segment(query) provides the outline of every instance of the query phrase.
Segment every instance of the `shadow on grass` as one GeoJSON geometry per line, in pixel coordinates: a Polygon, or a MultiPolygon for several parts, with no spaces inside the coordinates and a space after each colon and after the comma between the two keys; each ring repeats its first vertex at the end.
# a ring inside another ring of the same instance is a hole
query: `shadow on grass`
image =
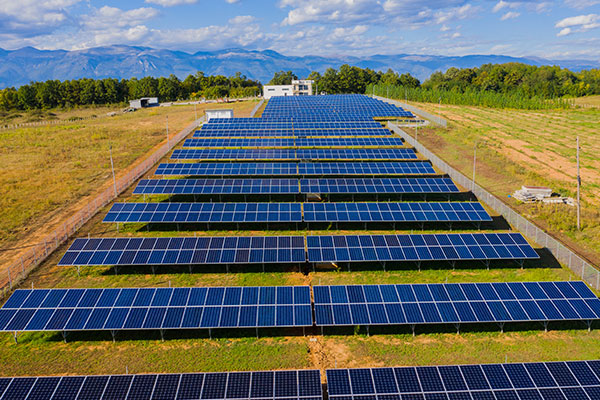
{"type": "Polygon", "coordinates": [[[46,342],[92,342],[155,341],[163,341],[221,339],[250,339],[313,336],[357,336],[380,335],[402,335],[413,336],[439,334],[482,334],[520,332],[560,331],[566,331],[594,329],[599,326],[597,322],[589,324],[585,321],[556,321],[546,324],[539,322],[473,323],[454,324],[450,323],[432,323],[392,325],[382,325],[332,326],[320,327],[314,326],[302,328],[293,327],[243,328],[218,328],[166,329],[162,331],[155,329],[142,330],[94,331],[79,331],[47,333],[27,332],[19,334],[18,339],[19,344],[46,342]]]}

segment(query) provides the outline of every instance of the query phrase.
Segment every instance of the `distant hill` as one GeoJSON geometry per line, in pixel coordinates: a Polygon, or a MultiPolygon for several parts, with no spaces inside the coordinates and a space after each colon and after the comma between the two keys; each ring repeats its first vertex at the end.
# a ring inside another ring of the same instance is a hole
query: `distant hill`
{"type": "Polygon", "coordinates": [[[300,77],[304,77],[314,70],[323,72],[330,67],[337,68],[344,63],[384,71],[390,68],[401,73],[408,72],[422,80],[426,79],[434,71],[444,71],[451,67],[463,68],[479,66],[488,63],[520,62],[533,65],[559,65],[575,71],[599,67],[600,62],[580,60],[554,61],[535,58],[520,58],[497,55],[472,55],[457,57],[400,54],[396,55],[375,55],[367,57],[340,56],[336,57],[305,56],[301,57],[286,56],[271,50],[259,51],[232,49],[191,54],[179,51],[119,45],[72,51],[57,50],[49,51],[27,47],[12,51],[0,49],[0,88],[25,84],[31,81],[44,81],[50,79],[67,80],[87,77],[92,78],[123,78],[151,76],[167,76],[172,73],[182,78],[199,70],[208,75],[219,74],[229,76],[239,71],[248,77],[265,83],[269,81],[275,72],[282,70],[291,70],[300,77]]]}

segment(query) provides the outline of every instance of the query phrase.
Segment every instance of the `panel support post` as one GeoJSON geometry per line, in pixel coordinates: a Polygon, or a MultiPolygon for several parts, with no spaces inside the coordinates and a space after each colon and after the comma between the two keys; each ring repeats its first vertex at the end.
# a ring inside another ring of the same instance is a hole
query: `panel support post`
{"type": "Polygon", "coordinates": [[[160,329],[161,342],[164,342],[164,330],[162,329],[160,329]]]}
{"type": "Polygon", "coordinates": [[[209,333],[209,338],[212,339],[212,329],[210,328],[208,329],[209,333]]]}
{"type": "Polygon", "coordinates": [[[369,327],[369,325],[366,325],[367,336],[370,336],[369,327]]]}
{"type": "Polygon", "coordinates": [[[415,337],[415,332],[416,326],[415,324],[411,324],[412,336],[415,337]]]}
{"type": "Polygon", "coordinates": [[[543,322],[544,330],[544,332],[548,333],[546,332],[548,332],[548,327],[549,323],[550,322],[547,321],[543,322]]]}
{"type": "Polygon", "coordinates": [[[255,329],[256,335],[257,340],[259,337],[259,330],[257,326],[255,329]]]}
{"type": "Polygon", "coordinates": [[[226,264],[226,273],[229,273],[230,271],[229,264],[226,264]]]}
{"type": "Polygon", "coordinates": [[[67,333],[66,331],[62,331],[62,335],[64,343],[67,343],[67,333]]]}
{"type": "Polygon", "coordinates": [[[111,332],[111,336],[112,336],[113,343],[115,343],[116,339],[116,331],[114,330],[109,331],[111,332]]]}
{"type": "Polygon", "coordinates": [[[460,323],[456,323],[455,325],[456,331],[457,329],[457,334],[460,334],[460,323]]]}
{"type": "Polygon", "coordinates": [[[503,322],[502,322],[498,324],[500,328],[501,333],[504,333],[504,327],[505,323],[503,322]]]}
{"type": "Polygon", "coordinates": [[[588,327],[588,332],[592,332],[591,331],[592,320],[588,320],[587,322],[586,320],[587,329],[588,327]]]}
{"type": "Polygon", "coordinates": [[[16,345],[17,343],[18,345],[18,333],[16,331],[13,333],[13,337],[16,345]]]}
{"type": "Polygon", "coordinates": [[[77,273],[78,279],[80,276],[80,266],[76,266],[77,273]]]}

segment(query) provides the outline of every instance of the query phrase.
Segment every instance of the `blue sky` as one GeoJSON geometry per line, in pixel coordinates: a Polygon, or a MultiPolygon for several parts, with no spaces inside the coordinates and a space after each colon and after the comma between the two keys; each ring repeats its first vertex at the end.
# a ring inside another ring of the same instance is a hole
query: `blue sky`
{"type": "Polygon", "coordinates": [[[234,47],[256,50],[272,49],[287,55],[350,55],[397,54],[402,53],[448,55],[484,54],[500,54],[516,56],[535,56],[556,59],[583,59],[600,60],[600,0],[515,1],[495,0],[466,1],[460,0],[133,0],[126,1],[65,0],[0,0],[0,48],[9,49],[31,46],[43,49],[78,49],[117,44],[137,45],[186,51],[215,50],[234,47]]]}

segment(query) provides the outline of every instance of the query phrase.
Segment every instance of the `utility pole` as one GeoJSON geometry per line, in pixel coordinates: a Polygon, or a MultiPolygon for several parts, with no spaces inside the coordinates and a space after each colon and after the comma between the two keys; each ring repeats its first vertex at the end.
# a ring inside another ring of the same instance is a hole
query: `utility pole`
{"type": "Polygon", "coordinates": [[[169,146],[169,133],[168,118],[168,114],[166,117],[166,132],[167,142],[167,146],[169,146]]]}
{"type": "Polygon", "coordinates": [[[415,125],[415,141],[418,141],[418,125],[419,124],[415,125]]]}
{"type": "Polygon", "coordinates": [[[389,98],[389,85],[387,86],[386,97],[389,98]]]}
{"type": "Polygon", "coordinates": [[[109,148],[110,157],[111,167],[113,179],[113,186],[115,198],[117,197],[116,179],[115,174],[113,159],[112,154],[112,145],[110,145],[109,148]]]}
{"type": "Polygon", "coordinates": [[[580,231],[581,229],[580,206],[580,189],[581,185],[580,166],[580,153],[579,138],[577,135],[577,142],[576,140],[577,148],[577,230],[580,231]]]}
{"type": "Polygon", "coordinates": [[[195,116],[195,120],[197,120],[198,119],[197,114],[197,104],[195,101],[194,106],[195,116]]]}

